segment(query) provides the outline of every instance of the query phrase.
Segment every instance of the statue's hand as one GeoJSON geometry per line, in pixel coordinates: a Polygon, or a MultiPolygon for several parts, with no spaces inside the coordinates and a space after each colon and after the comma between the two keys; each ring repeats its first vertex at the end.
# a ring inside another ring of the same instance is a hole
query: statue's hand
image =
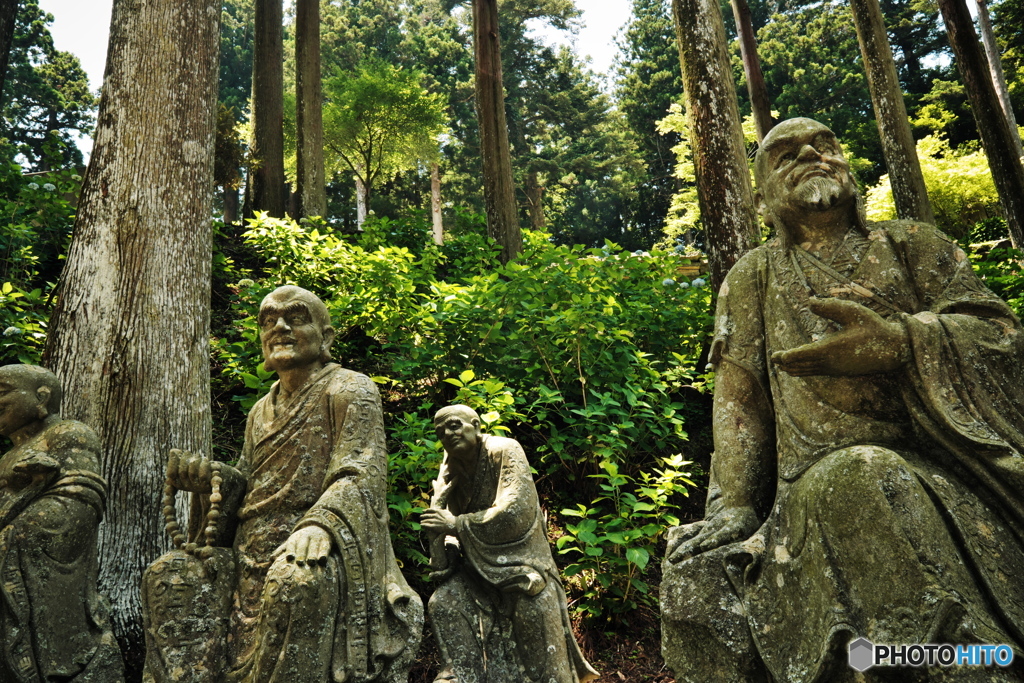
{"type": "Polygon", "coordinates": [[[747,507],[724,508],[716,515],[700,524],[690,525],[688,532],[697,531],[696,535],[688,539],[676,539],[677,546],[668,549],[669,561],[675,563],[688,559],[693,556],[734,542],[747,539],[755,533],[761,524],[753,508],[747,507]]]}
{"type": "Polygon", "coordinates": [[[909,337],[904,323],[900,320],[888,321],[870,309],[855,302],[832,298],[830,299],[810,299],[809,308],[816,314],[842,324],[841,330],[818,341],[772,355],[772,361],[784,371],[793,376],[852,376],[888,372],[902,367],[910,358],[909,337]]]}
{"type": "Polygon", "coordinates": [[[210,493],[212,489],[212,472],[211,461],[205,457],[177,449],[171,449],[168,456],[167,479],[176,489],[198,493],[210,493]]]}
{"type": "Polygon", "coordinates": [[[332,540],[328,532],[319,526],[311,525],[299,529],[293,532],[285,542],[274,551],[272,558],[284,555],[288,562],[293,562],[299,565],[325,565],[332,548],[332,540]]]}
{"type": "Polygon", "coordinates": [[[456,522],[456,518],[452,513],[444,509],[430,508],[422,513],[420,520],[421,526],[427,530],[447,535],[455,535],[457,530],[456,522]]]}

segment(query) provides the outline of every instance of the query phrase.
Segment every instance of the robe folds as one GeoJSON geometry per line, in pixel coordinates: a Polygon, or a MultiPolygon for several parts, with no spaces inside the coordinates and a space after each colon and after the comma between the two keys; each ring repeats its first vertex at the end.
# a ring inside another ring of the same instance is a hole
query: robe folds
{"type": "MultiPolygon", "coordinates": [[[[1011,670],[914,668],[893,672],[904,680],[1024,680],[1019,666],[1024,647],[1024,335],[1010,308],[978,280],[965,253],[933,227],[906,220],[870,225],[867,235],[852,229],[830,263],[820,261],[799,246],[776,239],[746,255],[726,277],[719,299],[711,361],[747,375],[758,394],[747,397],[770,439],[742,456],[761,463],[772,476],[758,511],[765,523],[752,538],[711,550],[675,565],[666,561],[662,591],[663,651],[681,681],[854,681],[846,660],[847,643],[862,636],[876,643],[1005,643],[1013,646],[1019,660],[1011,670]],[[772,354],[816,341],[840,329],[839,324],[814,314],[807,305],[810,297],[847,299],[864,305],[887,319],[905,322],[912,358],[896,372],[846,377],[788,375],[770,361],[772,354]]],[[[705,518],[712,519],[723,506],[714,460],[739,455],[715,452],[705,518]]]]}
{"type": "MultiPolygon", "coordinates": [[[[393,554],[386,501],[387,461],[381,403],[376,387],[368,377],[329,363],[282,407],[277,405],[278,384],[252,408],[247,422],[244,449],[237,467],[248,483],[238,514],[238,526],[234,542],[239,572],[229,647],[236,677],[243,680],[259,658],[259,648],[317,656],[316,649],[328,657],[326,682],[404,681],[419,644],[422,626],[422,601],[408,585],[393,554]],[[294,587],[266,586],[274,552],[295,529],[316,525],[329,532],[334,546],[326,567],[313,570],[284,565],[272,581],[286,581],[291,573],[294,587]],[[303,615],[291,615],[294,623],[273,625],[284,609],[311,590],[321,594],[304,596],[330,634],[303,634],[303,615]]],[[[282,664],[275,671],[272,664],[263,668],[260,680],[296,680],[282,664]]]]}
{"type": "Polygon", "coordinates": [[[598,677],[596,671],[586,662],[572,633],[564,590],[547,540],[544,518],[526,456],[517,441],[503,437],[483,435],[478,458],[471,482],[454,475],[445,458],[435,485],[435,502],[441,502],[455,516],[460,557],[435,574],[442,582],[429,601],[435,632],[444,660],[455,663],[459,683],[501,683],[508,680],[548,683],[574,683],[598,677]]]}
{"type": "Polygon", "coordinates": [[[112,683],[123,680],[121,654],[110,628],[108,607],[97,591],[97,526],[103,513],[108,485],[99,474],[99,441],[94,432],[82,423],[64,419],[48,427],[37,436],[7,452],[0,460],[0,679],[6,683],[43,683],[57,680],[78,683],[112,683]]]}

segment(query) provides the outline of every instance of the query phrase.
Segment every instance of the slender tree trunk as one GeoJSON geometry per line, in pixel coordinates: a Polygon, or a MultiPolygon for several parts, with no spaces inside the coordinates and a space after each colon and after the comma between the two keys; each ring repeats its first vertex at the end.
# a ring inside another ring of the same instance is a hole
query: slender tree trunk
{"type": "Polygon", "coordinates": [[[851,0],[851,7],[864,63],[897,212],[899,218],[934,223],[934,215],[928,197],[897,74],[896,68],[878,0],[851,0]]]}
{"type": "Polygon", "coordinates": [[[726,44],[724,25],[718,3],[713,0],[672,0],[689,119],[701,217],[707,241],[712,283],[717,291],[727,272],[743,254],[754,247],[760,239],[736,96],[726,44]]]}
{"type": "Polygon", "coordinates": [[[484,193],[489,235],[502,247],[499,257],[502,263],[507,263],[522,251],[522,239],[514,190],[505,107],[499,39],[497,0],[472,0],[475,63],[475,90],[484,172],[484,193]]]}
{"type": "MultiPolygon", "coordinates": [[[[6,102],[4,95],[4,89],[10,54],[13,44],[13,37],[16,19],[20,4],[20,0],[0,0],[0,112],[5,108],[6,102]]],[[[0,128],[3,128],[3,121],[0,117],[0,128]]]]}
{"type": "Polygon", "coordinates": [[[102,444],[102,472],[110,484],[106,510],[99,532],[99,587],[112,603],[114,626],[132,679],[140,675],[143,650],[139,588],[143,569],[169,547],[160,509],[167,450],[175,447],[210,454],[209,334],[213,168],[216,122],[220,3],[216,0],[114,0],[104,85],[93,150],[84,182],[71,245],[46,350],[46,361],[64,382],[64,417],[83,421],[98,431],[102,444]]]}
{"type": "Polygon", "coordinates": [[[538,173],[535,171],[530,171],[527,177],[527,184],[526,191],[531,227],[534,230],[544,230],[546,222],[543,204],[543,198],[544,188],[539,183],[538,173]]]}
{"type": "Polygon", "coordinates": [[[320,40],[320,13],[319,0],[296,0],[296,93],[298,217],[323,216],[326,212],[326,204],[323,150],[322,98],[320,40]]]}
{"type": "Polygon", "coordinates": [[[1016,145],[1015,151],[1018,157],[1024,157],[1024,151],[1010,99],[1004,72],[1002,67],[1001,58],[988,11],[987,0],[975,0],[978,10],[978,20],[992,81],[997,93],[1003,113],[1007,120],[1016,145]]]}
{"type": "Polygon", "coordinates": [[[362,226],[366,219],[368,211],[368,197],[367,186],[359,175],[354,176],[356,188],[357,216],[357,229],[362,231],[362,226]]]}
{"type": "Polygon", "coordinates": [[[752,108],[758,142],[760,142],[775,124],[771,113],[771,105],[759,60],[756,41],[749,6],[746,0],[732,0],[731,4],[738,33],[742,60],[752,108]]]}
{"type": "Polygon", "coordinates": [[[255,23],[253,53],[253,79],[251,113],[253,125],[250,153],[253,162],[248,181],[252,184],[245,212],[265,211],[275,217],[284,217],[285,201],[283,154],[283,51],[282,28],[283,15],[282,0],[255,0],[255,23]]]}
{"type": "Polygon", "coordinates": [[[965,0],[937,0],[971,104],[972,110],[1007,221],[1012,244],[1019,248],[1024,246],[1024,166],[1016,152],[1015,135],[1002,112],[965,0]]]}
{"type": "Polygon", "coordinates": [[[431,175],[431,206],[433,225],[432,233],[434,243],[438,245],[442,245],[444,240],[440,176],[439,165],[437,162],[433,162],[430,167],[431,175]]]}

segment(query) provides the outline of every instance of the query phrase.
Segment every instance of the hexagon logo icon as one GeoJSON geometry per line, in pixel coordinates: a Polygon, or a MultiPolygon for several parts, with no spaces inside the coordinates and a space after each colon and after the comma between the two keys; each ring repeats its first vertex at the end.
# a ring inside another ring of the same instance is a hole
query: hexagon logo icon
{"type": "Polygon", "coordinates": [[[860,672],[862,672],[872,667],[874,663],[874,647],[873,643],[865,638],[861,637],[849,643],[848,649],[849,657],[848,662],[850,667],[860,672]]]}

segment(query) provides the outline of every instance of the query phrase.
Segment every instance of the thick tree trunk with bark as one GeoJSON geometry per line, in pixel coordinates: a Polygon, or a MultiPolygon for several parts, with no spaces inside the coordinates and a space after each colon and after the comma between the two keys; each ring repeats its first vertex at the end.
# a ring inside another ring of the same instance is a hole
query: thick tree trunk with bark
{"type": "MultiPolygon", "coordinates": [[[[0,112],[5,105],[4,89],[7,70],[9,63],[10,52],[13,45],[13,37],[17,14],[20,4],[20,0],[0,0],[0,112]]],[[[0,119],[0,128],[2,128],[2,119],[0,119]]]]}
{"type": "Polygon", "coordinates": [[[322,95],[320,45],[320,13],[319,0],[297,0],[295,28],[296,34],[296,114],[297,136],[297,184],[298,208],[296,217],[323,216],[326,212],[325,178],[323,150],[322,95]]]}
{"type": "Polygon", "coordinates": [[[251,166],[249,172],[246,213],[251,214],[257,211],[265,211],[275,217],[284,217],[285,201],[283,153],[283,48],[282,25],[283,17],[282,0],[255,0],[255,20],[253,55],[253,74],[251,116],[253,126],[250,147],[251,166]]]}
{"type": "Polygon", "coordinates": [[[712,0],[672,0],[688,113],[691,126],[691,139],[702,221],[707,241],[712,283],[717,290],[728,271],[742,255],[759,243],[759,232],[735,91],[726,45],[725,30],[719,5],[712,0]]]}
{"type": "Polygon", "coordinates": [[[975,0],[978,10],[978,20],[992,81],[997,93],[1003,113],[1007,120],[1016,146],[1015,150],[1018,157],[1024,157],[1024,149],[1022,145],[1010,99],[1000,54],[989,14],[986,0],[975,0]]]}
{"type": "Polygon", "coordinates": [[[965,0],[937,0],[967,93],[993,177],[1006,217],[1012,244],[1020,249],[1024,244],[1024,166],[1016,152],[1013,138],[1017,131],[1011,131],[1006,118],[1003,114],[965,0]]]}
{"type": "Polygon", "coordinates": [[[64,417],[83,421],[99,433],[102,444],[102,472],[110,484],[106,512],[99,531],[99,587],[112,603],[114,628],[124,650],[129,671],[140,672],[143,653],[139,588],[143,569],[169,547],[161,511],[161,496],[168,449],[175,447],[209,455],[211,440],[209,369],[209,333],[213,167],[216,120],[220,3],[216,0],[115,0],[103,91],[91,161],[83,185],[74,232],[46,350],[46,362],[64,382],[64,417]]]}
{"type": "Polygon", "coordinates": [[[442,208],[440,170],[437,161],[430,164],[431,180],[431,202],[432,224],[432,234],[434,243],[438,245],[442,245],[444,240],[442,208]]]}
{"type": "Polygon", "coordinates": [[[497,0],[473,0],[473,20],[476,100],[484,174],[484,192],[489,235],[502,247],[499,257],[502,263],[507,263],[522,251],[522,239],[514,190],[505,107],[499,39],[497,0]]]}
{"type": "Polygon", "coordinates": [[[731,4],[738,34],[742,61],[752,108],[758,142],[762,140],[775,124],[771,112],[771,105],[759,60],[756,41],[749,6],[746,0],[732,0],[731,4]]]}
{"type": "Polygon", "coordinates": [[[899,218],[934,223],[934,215],[928,197],[897,74],[896,68],[878,0],[851,0],[851,7],[864,63],[897,212],[899,218]]]}

